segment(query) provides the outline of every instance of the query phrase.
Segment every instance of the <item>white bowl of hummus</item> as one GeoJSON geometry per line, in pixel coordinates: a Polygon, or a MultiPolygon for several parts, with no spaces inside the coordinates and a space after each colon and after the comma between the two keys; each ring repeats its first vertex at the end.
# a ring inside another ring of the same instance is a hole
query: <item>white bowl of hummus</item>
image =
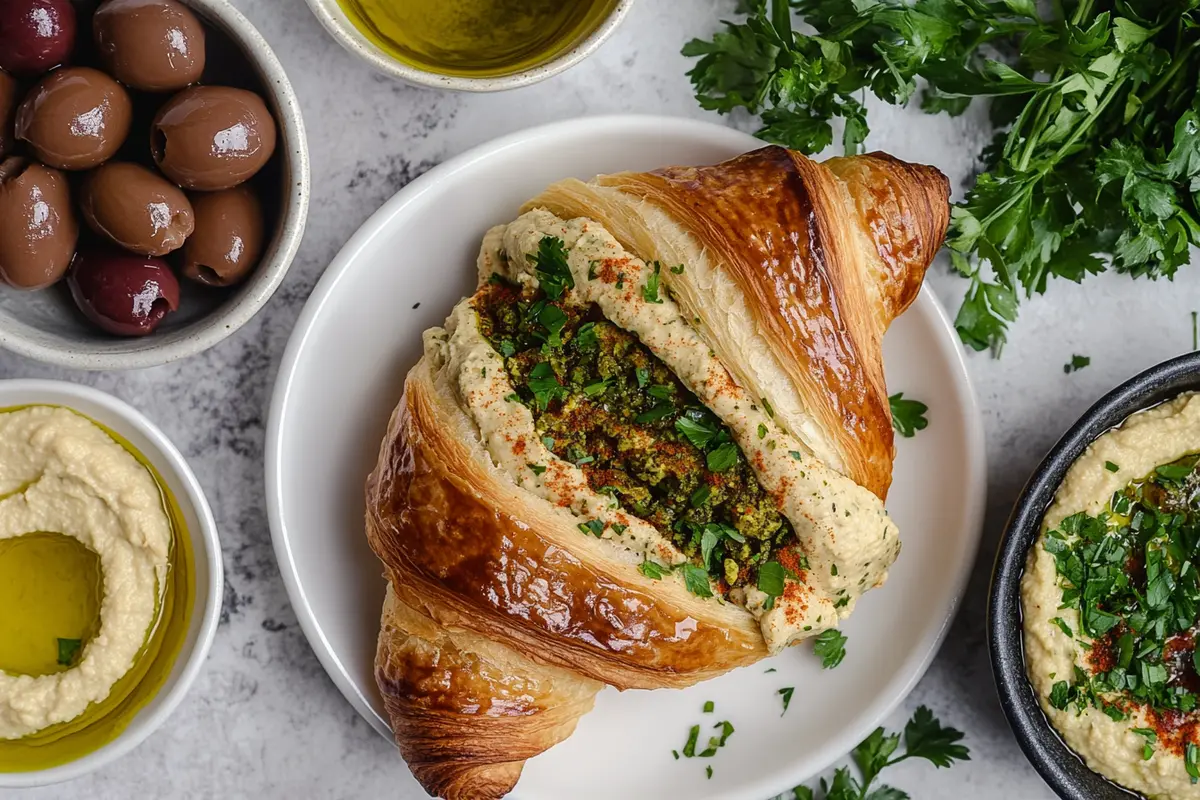
{"type": "Polygon", "coordinates": [[[1002,703],[1022,747],[1049,784],[1064,798],[1200,798],[1200,535],[1200,355],[1190,354],[1143,373],[1101,400],[1050,452],[1019,500],[998,556],[989,619],[993,663],[1002,703]]]}
{"type": "Polygon", "coordinates": [[[70,780],[109,763],[133,749],[163,723],[180,702],[202,666],[214,636],[219,615],[223,573],[215,522],[202,490],[183,457],[158,428],[130,406],[95,389],[60,381],[0,381],[0,787],[26,787],[70,780]]]}

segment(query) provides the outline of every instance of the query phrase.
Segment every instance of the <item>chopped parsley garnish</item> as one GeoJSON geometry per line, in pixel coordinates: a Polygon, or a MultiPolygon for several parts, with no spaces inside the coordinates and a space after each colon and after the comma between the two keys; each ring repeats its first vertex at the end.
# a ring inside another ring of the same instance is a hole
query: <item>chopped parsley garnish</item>
{"type": "Polygon", "coordinates": [[[635,375],[639,388],[644,388],[647,384],[649,380],[649,369],[642,367],[635,368],[635,375]]]}
{"type": "Polygon", "coordinates": [[[541,362],[534,367],[529,374],[528,387],[533,394],[539,409],[546,409],[554,399],[566,396],[566,390],[558,380],[550,363],[546,362],[541,362]]]}
{"type": "Polygon", "coordinates": [[[688,737],[682,750],[682,754],[686,757],[691,758],[695,756],[695,750],[699,737],[700,731],[700,727],[697,723],[690,728],[688,737]]]}
{"type": "Polygon", "coordinates": [[[792,450],[788,453],[793,459],[797,460],[801,460],[803,457],[799,451],[792,450]]]}
{"type": "Polygon", "coordinates": [[[713,597],[708,571],[701,567],[689,563],[682,565],[681,570],[683,574],[685,585],[689,592],[703,598],[713,597]]]}
{"type": "Polygon", "coordinates": [[[826,669],[835,668],[841,664],[846,654],[845,645],[848,638],[836,629],[829,629],[820,634],[814,642],[814,652],[822,661],[822,667],[826,669]]]}
{"type": "Polygon", "coordinates": [[[664,573],[663,567],[655,562],[646,560],[641,563],[638,568],[642,575],[653,580],[662,580],[664,573]]]}
{"type": "Polygon", "coordinates": [[[768,416],[773,419],[775,415],[774,410],[768,400],[764,396],[761,400],[762,405],[768,416]]]}
{"type": "Polygon", "coordinates": [[[925,429],[929,422],[925,416],[928,409],[927,405],[918,401],[905,399],[903,393],[898,393],[889,397],[893,428],[903,437],[908,438],[915,436],[916,432],[925,429]]]}
{"type": "Polygon", "coordinates": [[[1073,372],[1078,371],[1090,365],[1090,357],[1083,356],[1075,354],[1068,363],[1064,365],[1063,370],[1065,374],[1069,374],[1073,372]]]}
{"type": "Polygon", "coordinates": [[[527,465],[534,474],[539,476],[546,472],[547,467],[543,465],[534,463],[527,463],[527,465]]]}
{"type": "Polygon", "coordinates": [[[554,450],[553,449],[555,445],[555,441],[553,437],[545,436],[541,438],[542,444],[548,449],[554,450]]]}
{"type": "Polygon", "coordinates": [[[600,379],[587,384],[582,387],[582,391],[589,397],[595,397],[604,393],[609,384],[608,379],[600,379]]]}
{"type": "Polygon", "coordinates": [[[60,665],[69,667],[73,665],[78,654],[82,647],[82,640],[78,639],[57,638],[58,657],[56,662],[60,665]]]}
{"type": "Polygon", "coordinates": [[[682,263],[678,265],[670,268],[670,271],[674,274],[681,274],[685,271],[685,267],[682,263]]]}
{"type": "Polygon", "coordinates": [[[764,438],[767,434],[768,430],[765,424],[760,423],[757,428],[757,433],[760,440],[764,438]]]}
{"type": "Polygon", "coordinates": [[[1060,617],[1055,617],[1049,621],[1060,629],[1067,637],[1073,637],[1072,631],[1068,624],[1060,617]]]}
{"type": "Polygon", "coordinates": [[[710,470],[714,472],[723,472],[731,468],[736,462],[739,456],[739,450],[736,444],[732,442],[726,442],[721,444],[707,454],[707,465],[710,470]]]}
{"type": "Polygon", "coordinates": [[[567,320],[566,315],[558,306],[547,304],[538,312],[538,321],[547,331],[549,335],[547,339],[548,346],[557,347],[562,345],[561,332],[567,320]]]}
{"type": "Polygon", "coordinates": [[[711,490],[708,485],[702,484],[689,498],[690,505],[694,508],[702,507],[709,499],[711,495],[711,490]]]}
{"type": "Polygon", "coordinates": [[[527,258],[535,265],[535,273],[541,288],[550,300],[559,300],[568,289],[574,288],[574,280],[568,264],[564,241],[554,236],[545,236],[540,240],[537,254],[528,254],[527,258]]]}
{"type": "Polygon", "coordinates": [[[675,428],[695,447],[702,450],[706,449],[710,443],[714,441],[723,430],[711,414],[697,410],[690,410],[675,421],[675,428]]]}
{"type": "MultiPolygon", "coordinates": [[[[1158,467],[1146,478],[1132,481],[1112,496],[1107,508],[1095,517],[1082,512],[1067,517],[1044,535],[1043,549],[1054,558],[1063,608],[1076,611],[1079,619],[1074,632],[1085,650],[1082,667],[1054,682],[1046,700],[1058,710],[1095,708],[1116,720],[1124,720],[1139,709],[1150,719],[1170,750],[1186,754],[1187,736],[1179,733],[1194,725],[1200,710],[1194,682],[1200,663],[1193,633],[1200,610],[1200,491],[1200,478],[1195,469],[1199,456],[1193,455],[1158,467]],[[1178,720],[1165,726],[1165,718],[1178,720]]],[[[1070,637],[1073,629],[1059,616],[1050,621],[1070,637]]]]}
{"type": "Polygon", "coordinates": [[[712,713],[715,708],[714,702],[710,700],[711,701],[706,701],[703,707],[703,713],[712,713]]]}
{"type": "Polygon", "coordinates": [[[769,596],[763,605],[768,611],[774,607],[775,600],[783,594],[786,577],[797,577],[777,561],[769,561],[760,566],[758,573],[757,588],[769,596]]]}
{"type": "Polygon", "coordinates": [[[653,263],[653,270],[647,280],[646,284],[643,288],[643,299],[649,303],[660,304],[664,301],[659,296],[659,286],[661,265],[657,261],[653,263]]]}
{"type": "Polygon", "coordinates": [[[611,523],[610,527],[611,527],[614,532],[619,535],[624,533],[628,526],[620,523],[611,523]]]}
{"type": "Polygon", "coordinates": [[[635,422],[642,423],[647,423],[657,421],[665,418],[671,415],[675,412],[675,407],[669,403],[660,403],[649,410],[640,414],[635,417],[635,422]]]}
{"type": "Polygon", "coordinates": [[[1105,461],[1105,469],[1111,472],[1117,472],[1121,469],[1118,465],[1111,461],[1105,461]]]}
{"type": "Polygon", "coordinates": [[[782,701],[783,709],[783,713],[786,713],[790,704],[791,700],[795,690],[794,687],[786,687],[779,690],[778,691],[782,701]]]}
{"type": "Polygon", "coordinates": [[[602,520],[597,519],[593,519],[577,525],[585,533],[589,533],[599,538],[602,534],[606,526],[602,520]]]}
{"type": "MultiPolygon", "coordinates": [[[[579,327],[576,333],[576,346],[581,350],[591,350],[598,346],[598,341],[594,322],[586,322],[579,327]]],[[[512,355],[510,353],[505,355],[512,355]]]]}

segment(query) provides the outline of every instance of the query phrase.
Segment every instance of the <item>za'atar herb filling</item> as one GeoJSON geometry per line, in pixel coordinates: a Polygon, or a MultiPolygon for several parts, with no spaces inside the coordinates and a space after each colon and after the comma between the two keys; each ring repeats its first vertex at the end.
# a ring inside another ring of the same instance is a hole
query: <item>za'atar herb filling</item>
{"type": "Polygon", "coordinates": [[[531,409],[539,437],[556,456],[579,466],[595,492],[612,495],[622,508],[656,527],[695,563],[728,588],[755,583],[759,565],[766,563],[775,549],[796,538],[788,521],[779,511],[775,499],[764,490],[728,430],[635,336],[607,321],[595,306],[583,308],[549,300],[542,289],[529,294],[497,277],[478,295],[475,303],[481,333],[501,356],[520,401],[531,409]]]}
{"type": "Polygon", "coordinates": [[[1200,738],[1200,712],[1197,708],[1200,680],[1196,635],[1200,596],[1200,477],[1196,468],[1200,455],[1192,455],[1158,467],[1149,476],[1132,482],[1114,494],[1104,511],[1095,517],[1081,512],[1065,518],[1057,528],[1046,533],[1044,549],[1054,557],[1062,593],[1062,607],[1079,609],[1082,630],[1074,631],[1059,617],[1052,621],[1085,649],[1086,669],[1076,666],[1073,675],[1058,675],[1047,700],[1057,709],[1096,707],[1116,720],[1126,720],[1136,709],[1143,709],[1151,727],[1146,729],[1147,748],[1162,747],[1182,757],[1194,783],[1200,776],[1195,742],[1200,738]]]}

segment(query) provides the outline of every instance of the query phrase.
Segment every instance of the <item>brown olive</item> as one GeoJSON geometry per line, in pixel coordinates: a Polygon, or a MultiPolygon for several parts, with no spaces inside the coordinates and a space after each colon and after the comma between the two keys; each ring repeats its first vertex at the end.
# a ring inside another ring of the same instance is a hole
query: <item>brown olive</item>
{"type": "Polygon", "coordinates": [[[151,150],[155,161],[164,174],[181,186],[192,190],[213,191],[231,188],[255,175],[273,154],[276,143],[276,125],[260,96],[247,90],[216,86],[197,86],[180,91],[160,109],[152,125],[151,150]]]}
{"type": "Polygon", "coordinates": [[[17,81],[11,76],[0,69],[0,159],[4,158],[12,149],[14,144],[13,125],[17,105],[20,99],[17,81]]]}
{"type": "Polygon", "coordinates": [[[160,259],[130,254],[115,249],[101,248],[81,251],[74,259],[67,280],[73,298],[83,314],[101,329],[121,336],[143,336],[153,332],[168,314],[178,308],[180,292],[178,281],[166,263],[160,259]]]}
{"type": "Polygon", "coordinates": [[[229,190],[207,193],[195,193],[191,197],[196,222],[194,231],[185,244],[182,253],[182,269],[184,276],[194,281],[211,286],[230,286],[241,282],[255,267],[262,251],[264,224],[261,205],[255,194],[246,186],[242,185],[229,190]]]}
{"type": "Polygon", "coordinates": [[[71,205],[67,180],[62,173],[19,157],[11,157],[0,163],[0,279],[12,286],[24,289],[36,289],[55,283],[68,268],[77,243],[78,225],[71,205]]]}
{"type": "Polygon", "coordinates": [[[17,111],[15,131],[17,138],[27,141],[40,161],[57,169],[80,170],[93,168],[112,157],[124,142],[129,132],[132,113],[131,101],[124,88],[110,77],[97,70],[85,67],[72,67],[56,70],[44,78],[31,90],[17,111]]]}
{"type": "Polygon", "coordinates": [[[98,52],[106,70],[122,83],[133,88],[153,92],[175,91],[200,80],[205,64],[205,36],[203,26],[192,11],[176,0],[106,0],[96,10],[93,17],[93,32],[98,52]]]}
{"type": "Polygon", "coordinates": [[[80,211],[92,230],[124,248],[140,255],[161,256],[180,248],[194,229],[194,213],[191,203],[180,189],[145,167],[127,162],[110,162],[89,173],[83,183],[80,195],[80,211]]]}

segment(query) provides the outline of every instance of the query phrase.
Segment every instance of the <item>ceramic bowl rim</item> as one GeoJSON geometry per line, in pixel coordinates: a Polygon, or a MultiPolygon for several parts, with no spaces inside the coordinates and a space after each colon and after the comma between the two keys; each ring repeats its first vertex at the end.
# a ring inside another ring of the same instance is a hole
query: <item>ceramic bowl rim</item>
{"type": "Polygon", "coordinates": [[[419,87],[476,93],[504,91],[531,85],[563,72],[589,56],[612,35],[631,9],[636,0],[618,0],[606,18],[602,21],[584,38],[572,47],[549,60],[518,72],[502,76],[473,78],[438,74],[402,63],[388,56],[362,34],[334,0],[305,0],[311,10],[331,37],[348,52],[365,62],[377,72],[419,87]]]}
{"type": "Polygon", "coordinates": [[[990,659],[1001,707],[1023,752],[1046,783],[1064,800],[1130,800],[1141,796],[1116,785],[1092,770],[1058,736],[1043,712],[1026,677],[1020,605],[1020,584],[1027,554],[1040,531],[1042,519],[1069,468],[1093,441],[1134,414],[1188,392],[1200,390],[1200,352],[1192,352],[1168,360],[1139,373],[1105,395],[1077,420],[1039,464],[1017,499],[998,548],[989,593],[987,620],[990,659]]]}
{"type": "Polygon", "coordinates": [[[160,473],[173,476],[184,491],[178,501],[192,505],[200,530],[189,530],[194,560],[207,564],[208,580],[203,585],[197,580],[190,626],[198,633],[190,645],[185,641],[172,666],[168,685],[161,686],[147,706],[138,711],[127,727],[111,742],[66,764],[29,772],[0,772],[0,788],[30,788],[73,780],[117,761],[138,746],[163,725],[184,699],[204,666],[217,631],[223,601],[224,569],[217,525],[201,485],[184,457],[162,431],[142,413],[122,400],[92,387],[65,381],[29,379],[0,380],[0,406],[4,405],[4,398],[13,395],[40,397],[42,402],[70,407],[77,400],[103,408],[152,443],[163,457],[158,459],[143,453],[160,473]]]}
{"type": "Polygon", "coordinates": [[[254,25],[226,0],[182,0],[212,24],[226,32],[257,71],[275,114],[280,137],[276,149],[284,159],[281,213],[274,236],[268,243],[261,263],[250,280],[220,306],[185,327],[140,339],[118,340],[98,338],[94,341],[56,337],[48,342],[34,326],[0,317],[0,347],[28,358],[61,367],[91,370],[120,370],[153,367],[186,358],[209,349],[240,329],[270,300],[287,273],[297,253],[306,224],[310,191],[310,167],[307,141],[299,101],[279,59],[254,25]],[[120,341],[120,349],[113,348],[113,341],[120,341]]]}

